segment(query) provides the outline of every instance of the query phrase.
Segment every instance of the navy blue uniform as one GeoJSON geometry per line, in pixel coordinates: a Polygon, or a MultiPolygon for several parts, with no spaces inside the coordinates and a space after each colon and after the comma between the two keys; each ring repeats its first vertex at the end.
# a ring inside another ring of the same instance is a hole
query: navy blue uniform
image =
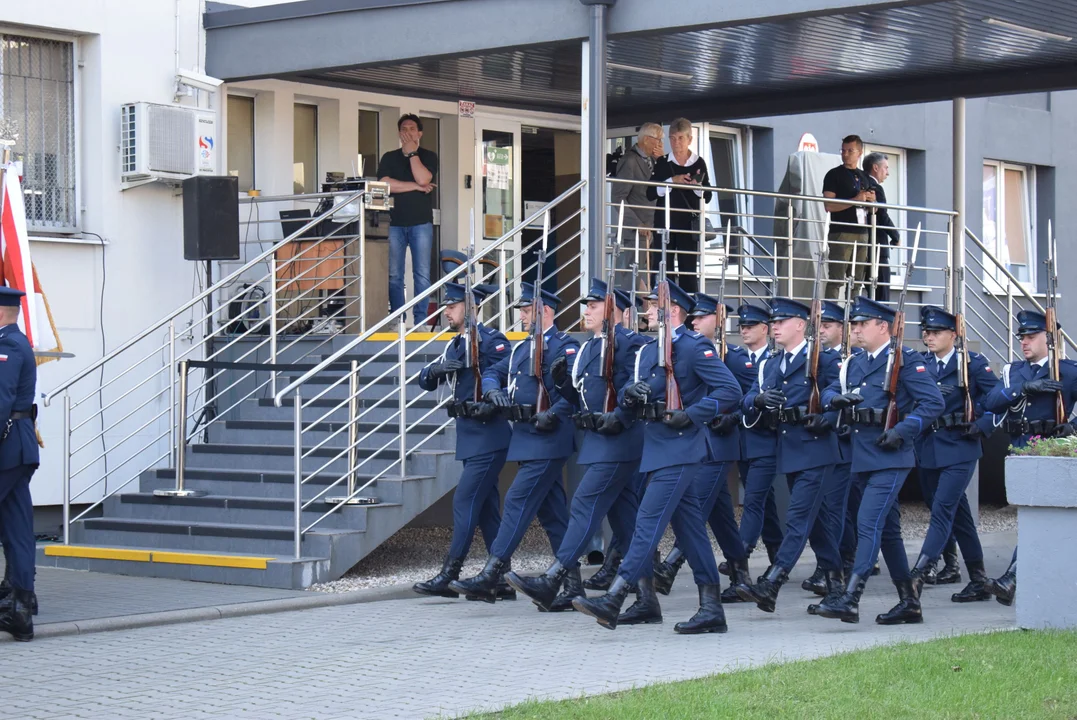
{"type": "MultiPolygon", "coordinates": [[[[555,549],[557,558],[563,567],[575,568],[603,518],[608,514],[614,535],[625,543],[632,537],[638,508],[637,479],[643,443],[643,428],[641,423],[632,423],[617,435],[604,435],[586,428],[576,462],[587,468],[572,498],[569,525],[561,546],[555,549]]],[[[599,336],[585,341],[572,365],[572,384],[564,389],[564,396],[580,414],[602,413],[607,384],[606,379],[601,377],[605,340],[599,336]]],[[[614,387],[621,388],[631,381],[637,352],[647,341],[646,337],[617,324],[614,353],[614,387]]]]}
{"type": "Polygon", "coordinates": [[[539,381],[543,382],[550,396],[551,408],[560,420],[552,432],[539,432],[531,422],[514,422],[506,460],[519,462],[517,474],[505,498],[501,525],[490,551],[491,556],[508,561],[536,514],[547,533],[552,548],[560,548],[568,525],[568,507],[562,479],[562,470],[567,459],[575,450],[574,425],[571,419],[573,405],[558,393],[549,372],[550,365],[563,356],[571,363],[579,349],[578,343],[566,334],[551,327],[543,333],[544,363],[542,379],[531,375],[530,340],[524,340],[516,344],[509,355],[483,372],[483,392],[507,388],[513,404],[533,407],[537,399],[539,381]]]}
{"type": "MultiPolygon", "coordinates": [[[[719,359],[713,343],[702,335],[681,326],[675,330],[671,339],[674,371],[682,397],[683,407],[693,424],[678,430],[659,420],[646,420],[640,471],[649,474],[649,482],[641,500],[632,541],[617,574],[630,584],[651,571],[651,560],[667,525],[673,520],[675,531],[698,584],[719,584],[716,562],[706,531],[699,498],[685,495],[702,463],[710,458],[707,424],[719,414],[733,412],[741,400],[741,391],[734,377],[719,359]]],[[[637,354],[635,380],[648,382],[650,388],[649,403],[665,402],[665,369],[658,366],[658,343],[648,343],[637,354]]],[[[624,422],[632,422],[636,412],[634,408],[620,407],[617,412],[624,422]]]]}
{"type": "Polygon", "coordinates": [[[40,462],[35,430],[31,414],[34,404],[37,370],[32,349],[26,337],[14,323],[0,328],[0,434],[4,435],[0,443],[0,540],[3,544],[8,580],[13,588],[30,592],[34,590],[35,568],[35,537],[33,527],[33,505],[29,487],[31,479],[40,462]]]}
{"type": "MultiPolygon", "coordinates": [[[[773,485],[777,475],[776,434],[773,426],[757,419],[753,422],[745,419],[740,432],[741,448],[741,458],[738,463],[740,479],[745,491],[740,530],[741,540],[751,551],[761,537],[769,552],[775,553],[781,544],[783,537],[780,520],[776,506],[773,485]]],[[[762,367],[769,357],[769,350],[764,347],[752,354],[745,348],[730,346],[725,362],[740,384],[742,393],[747,393],[757,381],[762,367]]]]}
{"type": "Polygon", "coordinates": [[[894,428],[904,440],[898,450],[886,450],[876,445],[883,428],[868,415],[883,415],[888,404],[888,391],[884,386],[889,360],[889,346],[884,346],[875,358],[867,351],[854,356],[844,366],[839,381],[831,384],[822,394],[824,407],[846,390],[864,397],[864,401],[852,409],[852,464],[853,482],[863,482],[864,490],[858,514],[858,544],[853,572],[862,578],[868,578],[882,548],[892,579],[903,583],[910,578],[907,558],[901,537],[897,496],[909,472],[915,465],[914,441],[943,411],[942,396],[920,354],[903,347],[903,365],[898,380],[897,407],[904,417],[894,428]]]}
{"type": "MultiPolygon", "coordinates": [[[[1055,393],[1024,394],[1023,387],[1029,381],[1048,378],[1047,358],[1037,363],[1029,363],[1026,359],[1005,365],[1001,374],[1001,381],[983,400],[984,408],[1000,417],[1000,426],[1011,435],[1011,445],[1022,447],[1028,444],[1030,438],[1036,435],[1046,436],[1055,428],[1055,393]]],[[[1077,362],[1070,360],[1060,360],[1060,370],[1064,406],[1068,420],[1077,399],[1077,362]]]]}
{"type": "MultiPolygon", "coordinates": [[[[456,434],[456,457],[464,466],[453,497],[453,534],[449,552],[449,558],[463,559],[468,553],[476,527],[481,528],[487,551],[491,547],[501,521],[498,477],[505,463],[511,432],[508,422],[500,416],[482,420],[457,415],[455,422],[456,434]]],[[[450,384],[454,405],[473,400],[475,370],[470,367],[461,368],[450,377],[436,379],[430,374],[432,363],[421,371],[418,384],[427,391],[435,390],[439,384],[450,384]]],[[[500,331],[478,324],[480,374],[510,354],[510,343],[500,331]]],[[[458,335],[449,342],[439,362],[450,361],[465,361],[466,343],[464,335],[458,335]]]]}

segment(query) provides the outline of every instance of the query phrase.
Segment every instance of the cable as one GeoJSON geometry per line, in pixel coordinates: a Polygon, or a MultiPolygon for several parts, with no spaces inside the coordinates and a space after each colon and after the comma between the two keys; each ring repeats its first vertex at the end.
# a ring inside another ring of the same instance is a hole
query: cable
{"type": "MultiPolygon", "coordinates": [[[[106,240],[99,234],[87,231],[82,231],[82,235],[89,235],[95,237],[99,240],[102,253],[102,276],[99,303],[99,320],[101,347],[101,356],[104,357],[106,353],[106,339],[104,321],[104,304],[107,273],[105,256],[106,240]]],[[[107,496],[108,460],[106,442],[104,434],[105,430],[103,395],[104,375],[104,364],[102,364],[100,370],[98,394],[99,404],[100,433],[105,484],[104,492],[107,496]]]]}

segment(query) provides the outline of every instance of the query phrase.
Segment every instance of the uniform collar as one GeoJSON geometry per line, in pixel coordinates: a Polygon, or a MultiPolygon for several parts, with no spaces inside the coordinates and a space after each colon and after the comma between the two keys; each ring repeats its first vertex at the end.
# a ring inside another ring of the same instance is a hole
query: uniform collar
{"type": "Polygon", "coordinates": [[[875,351],[865,351],[870,357],[873,361],[877,359],[881,356],[885,355],[889,348],[889,343],[882,345],[882,347],[875,351]]]}
{"type": "Polygon", "coordinates": [[[950,360],[954,355],[956,351],[956,348],[952,348],[944,357],[940,358],[936,355],[935,358],[936,361],[941,361],[945,365],[949,364],[950,360]]]}
{"type": "Polygon", "coordinates": [[[807,346],[807,341],[808,340],[804,339],[794,348],[790,350],[783,351],[792,353],[794,358],[799,355],[802,350],[807,346]]]}
{"type": "Polygon", "coordinates": [[[686,327],[682,324],[673,329],[673,341],[675,341],[680,337],[686,332],[686,327]]]}
{"type": "Polygon", "coordinates": [[[750,360],[757,361],[762,359],[767,350],[767,346],[765,344],[756,350],[750,350],[747,346],[743,346],[744,351],[749,354],[750,360]]]}
{"type": "Polygon", "coordinates": [[[1039,361],[1030,363],[1030,366],[1044,367],[1047,363],[1049,359],[1049,355],[1043,358],[1039,361]]]}

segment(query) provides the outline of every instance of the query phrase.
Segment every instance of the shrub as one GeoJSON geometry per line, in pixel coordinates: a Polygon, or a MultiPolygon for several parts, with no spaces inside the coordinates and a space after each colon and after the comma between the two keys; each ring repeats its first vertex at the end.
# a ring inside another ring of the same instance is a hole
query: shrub
{"type": "Polygon", "coordinates": [[[1009,453],[1016,456],[1057,457],[1077,457],[1077,436],[1058,438],[1044,438],[1040,436],[1032,436],[1027,446],[1019,447],[1010,446],[1009,453]]]}

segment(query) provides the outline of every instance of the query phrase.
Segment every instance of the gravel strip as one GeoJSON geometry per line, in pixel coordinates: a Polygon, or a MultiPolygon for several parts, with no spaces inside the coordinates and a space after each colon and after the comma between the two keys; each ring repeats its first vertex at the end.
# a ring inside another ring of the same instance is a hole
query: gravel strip
{"type": "MultiPolygon", "coordinates": [[[[338,580],[311,586],[310,591],[332,593],[412,583],[428,579],[439,572],[451,538],[451,529],[442,527],[406,528],[393,536],[338,580]]],[[[536,574],[546,569],[552,561],[552,552],[545,533],[536,522],[529,529],[512,559],[513,570],[536,574]]],[[[979,529],[981,533],[1016,531],[1016,507],[980,506],[979,529]]],[[[926,534],[930,513],[924,503],[908,503],[901,506],[902,531],[905,538],[921,538],[926,534]]],[[[481,534],[477,532],[469,556],[463,567],[462,576],[468,577],[480,572],[487,558],[481,534]]],[[[668,529],[659,548],[663,554],[673,546],[673,537],[668,529]]],[[[712,544],[717,555],[722,556],[712,538],[712,544]]],[[[740,508],[736,510],[739,523],[740,508]]]]}

